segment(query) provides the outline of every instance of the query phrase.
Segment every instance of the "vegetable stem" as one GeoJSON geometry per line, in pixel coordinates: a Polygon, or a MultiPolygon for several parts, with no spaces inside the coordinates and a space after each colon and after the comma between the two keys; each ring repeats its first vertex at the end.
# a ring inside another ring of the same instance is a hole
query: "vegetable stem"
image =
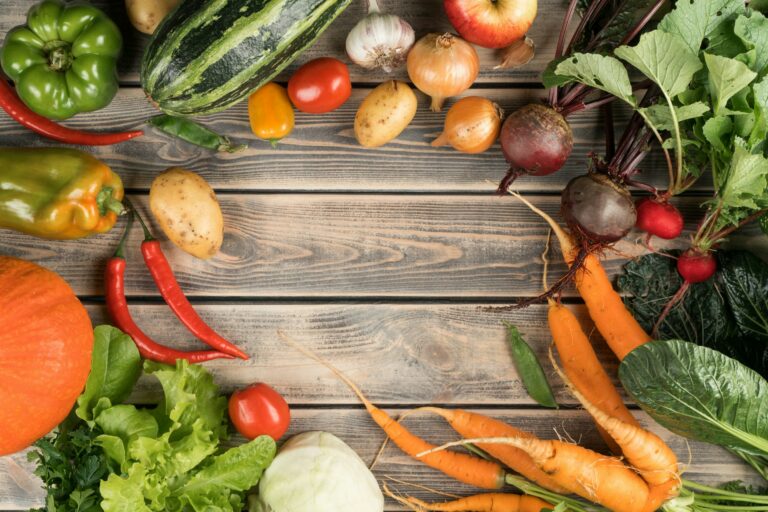
{"type": "Polygon", "coordinates": [[[657,0],[655,4],[652,7],[635,26],[628,33],[618,46],[625,45],[632,41],[645,27],[647,24],[661,7],[662,7],[666,0],[657,0]]]}
{"type": "Polygon", "coordinates": [[[368,4],[367,10],[368,14],[381,12],[378,4],[377,0],[367,0],[367,6],[368,4]]]}

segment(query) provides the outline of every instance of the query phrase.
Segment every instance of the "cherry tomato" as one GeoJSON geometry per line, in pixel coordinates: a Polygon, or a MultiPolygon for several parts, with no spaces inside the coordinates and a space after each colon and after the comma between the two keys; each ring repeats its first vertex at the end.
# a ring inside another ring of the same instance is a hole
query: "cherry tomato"
{"type": "Polygon", "coordinates": [[[287,431],[290,421],[290,412],[288,404],[282,396],[269,386],[263,383],[256,383],[244,389],[236,391],[230,398],[228,406],[230,419],[239,433],[250,440],[262,435],[267,435],[277,440],[287,431]]]}
{"type": "Polygon", "coordinates": [[[343,62],[333,58],[324,57],[307,62],[298,69],[288,81],[288,93],[292,102],[297,109],[307,113],[323,113],[331,111],[342,105],[351,96],[351,83],[348,68],[343,62]]]}

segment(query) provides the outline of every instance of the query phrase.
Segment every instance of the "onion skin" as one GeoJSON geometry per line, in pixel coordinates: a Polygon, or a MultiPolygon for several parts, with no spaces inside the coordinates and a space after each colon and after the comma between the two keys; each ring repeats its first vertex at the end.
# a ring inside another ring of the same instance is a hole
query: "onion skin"
{"type": "Polygon", "coordinates": [[[715,273],[717,269],[717,263],[715,258],[711,252],[705,252],[695,248],[690,248],[683,253],[677,260],[677,270],[683,278],[686,283],[693,284],[703,282],[711,278],[715,273]]]}
{"type": "Polygon", "coordinates": [[[498,105],[484,98],[476,96],[470,96],[461,99],[451,106],[446,115],[444,130],[442,134],[430,144],[434,147],[450,144],[455,150],[471,154],[484,152],[491,147],[498,137],[501,126],[501,121],[503,113],[498,105]]]}
{"type": "Polygon", "coordinates": [[[684,222],[683,218],[679,210],[672,205],[666,202],[660,201],[655,198],[647,197],[639,200],[636,204],[637,217],[636,227],[641,230],[660,238],[669,240],[677,238],[682,233],[684,222]]]}
{"type": "Polygon", "coordinates": [[[409,53],[407,59],[407,68],[410,79],[419,90],[431,97],[431,111],[440,111],[446,98],[457,95],[470,88],[476,79],[479,72],[479,58],[473,46],[459,37],[448,33],[443,34],[431,33],[418,40],[409,53]]]}
{"type": "Polygon", "coordinates": [[[563,116],[551,108],[540,104],[528,104],[509,115],[503,124],[500,137],[501,147],[507,161],[514,168],[523,170],[528,174],[539,176],[551,174],[562,168],[573,149],[573,136],[571,128],[563,116]]]}
{"type": "Polygon", "coordinates": [[[635,225],[637,216],[634,203],[628,191],[616,184],[607,175],[591,173],[586,175],[575,177],[568,183],[561,196],[561,213],[572,231],[579,234],[580,238],[591,243],[613,243],[623,238],[635,225]]]}
{"type": "Polygon", "coordinates": [[[496,49],[505,47],[522,38],[530,28],[536,16],[537,10],[537,0],[444,0],[444,8],[450,22],[460,35],[468,41],[483,47],[496,49]]]}

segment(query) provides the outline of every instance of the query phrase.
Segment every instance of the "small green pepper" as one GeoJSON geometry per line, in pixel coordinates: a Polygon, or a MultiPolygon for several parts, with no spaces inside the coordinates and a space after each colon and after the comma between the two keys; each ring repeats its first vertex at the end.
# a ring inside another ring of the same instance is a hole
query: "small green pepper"
{"type": "Polygon", "coordinates": [[[29,9],[26,25],[14,27],[6,36],[0,58],[3,70],[15,83],[18,95],[27,106],[35,112],[50,119],[62,120],[81,112],[93,111],[104,107],[111,102],[118,90],[116,63],[122,46],[122,36],[117,26],[101,10],[86,4],[76,4],[65,6],[60,0],[45,0],[29,9]]]}
{"type": "Polygon", "coordinates": [[[148,123],[167,134],[198,146],[217,151],[233,153],[241,151],[247,148],[247,145],[233,145],[228,137],[219,134],[189,119],[163,114],[149,119],[148,123]]]}

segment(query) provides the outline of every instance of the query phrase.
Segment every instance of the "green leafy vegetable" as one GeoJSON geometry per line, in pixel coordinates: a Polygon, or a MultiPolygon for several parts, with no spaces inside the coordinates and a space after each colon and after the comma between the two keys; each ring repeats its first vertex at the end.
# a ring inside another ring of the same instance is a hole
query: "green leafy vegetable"
{"type": "MultiPolygon", "coordinates": [[[[683,339],[712,348],[740,361],[763,375],[768,377],[768,264],[746,251],[718,251],[718,271],[714,279],[691,285],[686,295],[669,313],[659,326],[657,335],[662,339],[683,339]]],[[[617,281],[619,290],[626,294],[625,303],[639,323],[650,332],[668,301],[683,282],[676,268],[675,259],[661,254],[650,254],[627,263],[617,281]]]]}
{"type": "Polygon", "coordinates": [[[713,90],[714,108],[715,116],[723,113],[728,102],[734,95],[746,87],[753,81],[757,74],[749,69],[747,65],[736,59],[724,57],[707,53],[704,53],[704,58],[709,74],[709,82],[713,90]]]}
{"type": "Polygon", "coordinates": [[[628,74],[622,63],[613,57],[594,54],[575,53],[575,54],[561,61],[557,66],[555,70],[556,75],[570,80],[574,80],[609,93],[633,106],[637,103],[632,93],[632,89],[628,74]]]}
{"type": "Polygon", "coordinates": [[[680,340],[652,341],[626,355],[619,368],[619,376],[624,387],[634,400],[661,425],[680,435],[762,456],[768,455],[768,381],[739,362],[711,349],[680,340]]]}
{"type": "Polygon", "coordinates": [[[79,418],[88,421],[93,420],[93,410],[100,398],[107,398],[112,403],[119,403],[127,398],[141,373],[141,360],[139,352],[131,338],[118,329],[107,325],[101,325],[94,328],[94,345],[90,372],[86,384],[84,392],[78,397],[76,413],[79,418]]]}
{"type": "Polygon", "coordinates": [[[94,441],[96,434],[83,423],[71,430],[74,420],[68,419],[51,439],[45,438],[35,443],[35,449],[29,453],[28,459],[36,464],[35,474],[42,479],[47,495],[45,508],[40,510],[63,512],[101,512],[99,489],[100,480],[107,477],[111,470],[109,462],[101,450],[94,441]]]}
{"type": "Polygon", "coordinates": [[[691,50],[697,52],[701,46],[705,38],[718,28],[723,21],[727,20],[730,15],[744,10],[744,3],[740,0],[708,0],[706,1],[686,1],[676,2],[674,10],[664,17],[659,24],[659,29],[678,36],[684,41],[691,50]]]}
{"type": "Polygon", "coordinates": [[[542,367],[533,351],[523,338],[515,326],[507,323],[507,336],[513,358],[514,365],[529,395],[539,404],[546,407],[557,408],[558,406],[552,391],[542,367]]]}

